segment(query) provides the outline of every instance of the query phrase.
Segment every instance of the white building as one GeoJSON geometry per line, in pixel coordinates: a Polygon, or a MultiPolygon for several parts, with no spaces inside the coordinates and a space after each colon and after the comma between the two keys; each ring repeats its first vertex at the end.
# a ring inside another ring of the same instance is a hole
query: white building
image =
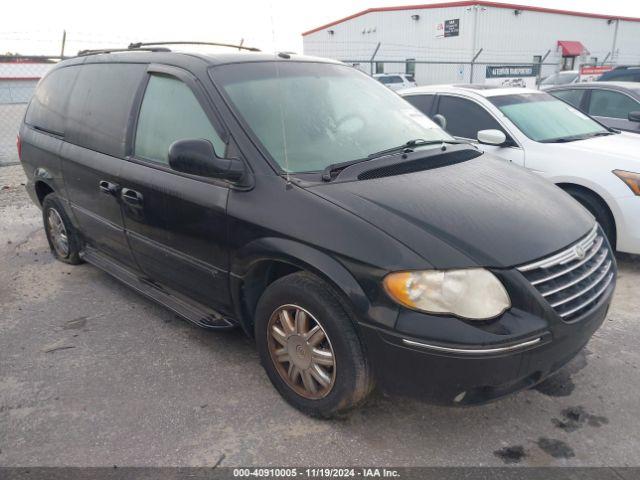
{"type": "Polygon", "coordinates": [[[304,54],[332,58],[355,64],[369,73],[414,73],[418,84],[448,82],[484,82],[488,72],[499,72],[488,67],[529,65],[543,61],[540,75],[545,76],[559,70],[577,69],[581,64],[640,64],[640,18],[619,17],[482,1],[459,1],[425,5],[372,8],[303,33],[304,54]],[[470,65],[475,56],[476,62],[470,65]]]}
{"type": "Polygon", "coordinates": [[[7,56],[0,56],[0,104],[14,104],[25,103],[29,101],[37,83],[55,63],[34,57],[22,57],[6,55],[7,56]]]}

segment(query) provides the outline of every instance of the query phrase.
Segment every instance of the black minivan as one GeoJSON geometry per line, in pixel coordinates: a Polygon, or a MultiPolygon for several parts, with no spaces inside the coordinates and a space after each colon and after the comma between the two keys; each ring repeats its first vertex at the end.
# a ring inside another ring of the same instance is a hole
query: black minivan
{"type": "Polygon", "coordinates": [[[88,54],[58,63],[39,83],[19,133],[18,144],[31,198],[42,207],[45,230],[54,256],[66,263],[89,262],[207,330],[239,327],[255,338],[263,366],[276,389],[294,406],[309,414],[327,417],[361,403],[374,387],[453,405],[488,401],[538,383],[576,355],[604,320],[614,290],[616,266],[609,244],[591,215],[560,189],[521,168],[506,164],[454,139],[393,92],[356,69],[337,62],[288,54],[239,53],[206,55],[137,48],[131,51],[88,54]]]}

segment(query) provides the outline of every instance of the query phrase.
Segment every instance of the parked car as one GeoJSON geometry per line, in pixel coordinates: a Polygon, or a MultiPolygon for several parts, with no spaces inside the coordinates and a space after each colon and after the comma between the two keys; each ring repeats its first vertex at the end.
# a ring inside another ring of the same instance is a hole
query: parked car
{"type": "Polygon", "coordinates": [[[553,74],[543,79],[540,83],[539,87],[542,91],[552,86],[561,85],[574,84],[579,82],[580,75],[578,70],[571,70],[569,71],[561,71],[553,74]]]}
{"type": "Polygon", "coordinates": [[[550,88],[546,91],[554,96],[563,100],[593,117],[608,127],[635,133],[640,133],[640,83],[626,82],[593,82],[550,88]]]}
{"type": "Polygon", "coordinates": [[[397,73],[398,74],[374,74],[373,77],[381,83],[385,85],[389,88],[395,91],[400,89],[409,88],[417,86],[413,75],[397,73]]]}
{"type": "Polygon", "coordinates": [[[568,104],[546,93],[535,90],[492,88],[486,85],[454,85],[421,87],[400,92],[409,102],[428,115],[446,123],[446,130],[455,137],[478,143],[481,149],[538,173],[559,186],[581,203],[595,216],[614,246],[620,251],[640,254],[640,136],[611,130],[568,104]]]}
{"type": "Polygon", "coordinates": [[[606,81],[635,82],[640,82],[640,64],[635,66],[618,66],[611,70],[602,74],[597,81],[606,81]]]}
{"type": "Polygon", "coordinates": [[[58,63],[39,84],[20,130],[18,142],[30,196],[42,209],[46,235],[55,258],[73,265],[85,260],[198,325],[212,330],[238,326],[255,339],[262,364],[274,386],[288,402],[310,415],[329,416],[360,403],[376,384],[389,391],[414,394],[433,401],[460,404],[487,401],[535,384],[572,359],[604,320],[614,289],[616,265],[607,241],[591,215],[560,189],[521,168],[511,166],[453,138],[394,93],[358,70],[338,62],[286,54],[188,54],[159,51],[90,54],[58,63]]]}

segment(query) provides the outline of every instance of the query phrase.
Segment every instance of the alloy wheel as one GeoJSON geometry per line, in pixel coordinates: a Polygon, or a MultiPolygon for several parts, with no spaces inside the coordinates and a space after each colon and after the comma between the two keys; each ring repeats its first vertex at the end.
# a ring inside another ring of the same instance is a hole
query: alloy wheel
{"type": "Polygon", "coordinates": [[[335,382],[336,372],[336,364],[334,352],[328,335],[318,320],[310,313],[302,307],[295,305],[284,305],[277,308],[270,317],[267,331],[269,352],[274,365],[283,380],[298,394],[307,399],[320,399],[329,394],[335,382]]]}
{"type": "Polygon", "coordinates": [[[56,252],[60,257],[65,258],[69,255],[69,242],[67,232],[63,221],[59,213],[54,208],[50,208],[47,215],[47,220],[50,237],[54,248],[56,252]]]}

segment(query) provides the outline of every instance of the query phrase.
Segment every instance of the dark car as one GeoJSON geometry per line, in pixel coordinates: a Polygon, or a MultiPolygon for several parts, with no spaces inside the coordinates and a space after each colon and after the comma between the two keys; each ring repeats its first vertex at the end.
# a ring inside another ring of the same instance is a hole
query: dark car
{"type": "Polygon", "coordinates": [[[61,62],[40,82],[20,130],[19,143],[30,196],[42,208],[46,234],[55,258],[73,264],[86,260],[204,329],[225,329],[239,326],[256,341],[262,363],[275,388],[293,405],[311,415],[329,416],[360,403],[376,384],[389,391],[414,394],[433,401],[461,404],[486,401],[533,385],[560,368],[581,349],[604,320],[614,288],[616,265],[608,244],[591,215],[557,187],[521,169],[485,155],[469,144],[460,144],[389,89],[357,70],[337,62],[284,54],[239,53],[210,55],[149,51],[90,54],[61,62]]]}
{"type": "Polygon", "coordinates": [[[596,81],[612,81],[635,82],[640,82],[640,65],[633,66],[630,65],[626,66],[619,66],[602,74],[596,81]]]}
{"type": "Polygon", "coordinates": [[[579,109],[593,117],[608,127],[635,133],[640,133],[640,83],[626,82],[590,82],[549,88],[547,92],[579,109]]]}

